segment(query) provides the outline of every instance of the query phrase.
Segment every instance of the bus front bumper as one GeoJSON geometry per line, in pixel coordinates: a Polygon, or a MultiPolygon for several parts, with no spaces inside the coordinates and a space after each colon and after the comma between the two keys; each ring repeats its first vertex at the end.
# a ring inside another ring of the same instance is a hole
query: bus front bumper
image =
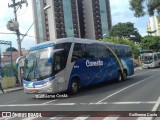
{"type": "Polygon", "coordinates": [[[24,86],[24,92],[28,94],[32,94],[45,93],[54,93],[54,89],[53,89],[52,85],[45,85],[47,86],[39,87],[28,87],[24,86]]]}

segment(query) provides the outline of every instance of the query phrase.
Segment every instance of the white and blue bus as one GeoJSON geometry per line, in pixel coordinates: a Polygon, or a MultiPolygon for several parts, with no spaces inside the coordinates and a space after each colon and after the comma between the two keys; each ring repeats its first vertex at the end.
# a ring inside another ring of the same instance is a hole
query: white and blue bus
{"type": "Polygon", "coordinates": [[[132,56],[131,47],[127,45],[115,44],[108,43],[95,40],[84,39],[78,38],[64,38],[53,41],[50,41],[39,44],[35,46],[30,49],[28,54],[25,59],[24,66],[23,84],[25,93],[41,93],[46,94],[57,93],[65,91],[69,91],[71,93],[75,93],[81,88],[107,81],[116,79],[120,81],[125,80],[127,76],[130,76],[134,74],[134,70],[132,56]]]}
{"type": "Polygon", "coordinates": [[[149,50],[151,51],[145,51],[145,52],[141,54],[142,66],[142,68],[152,68],[159,67],[160,65],[160,52],[156,52],[149,50]]]}

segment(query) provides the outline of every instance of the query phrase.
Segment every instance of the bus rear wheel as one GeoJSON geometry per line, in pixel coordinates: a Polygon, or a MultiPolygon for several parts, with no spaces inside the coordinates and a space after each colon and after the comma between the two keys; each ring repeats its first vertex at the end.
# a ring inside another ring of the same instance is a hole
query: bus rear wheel
{"type": "Polygon", "coordinates": [[[125,80],[127,79],[127,73],[124,69],[124,71],[122,79],[125,80]]]}
{"type": "Polygon", "coordinates": [[[71,87],[70,94],[76,94],[77,93],[79,88],[78,81],[77,80],[73,80],[71,84],[71,87]]]}
{"type": "Polygon", "coordinates": [[[117,81],[120,82],[123,80],[123,76],[121,71],[118,71],[118,76],[117,81]]]}

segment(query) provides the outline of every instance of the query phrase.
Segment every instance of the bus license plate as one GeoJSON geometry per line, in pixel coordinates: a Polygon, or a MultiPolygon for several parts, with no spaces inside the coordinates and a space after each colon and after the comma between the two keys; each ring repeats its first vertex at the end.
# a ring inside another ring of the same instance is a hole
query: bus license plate
{"type": "Polygon", "coordinates": [[[32,90],[31,93],[38,93],[38,90],[32,90]]]}

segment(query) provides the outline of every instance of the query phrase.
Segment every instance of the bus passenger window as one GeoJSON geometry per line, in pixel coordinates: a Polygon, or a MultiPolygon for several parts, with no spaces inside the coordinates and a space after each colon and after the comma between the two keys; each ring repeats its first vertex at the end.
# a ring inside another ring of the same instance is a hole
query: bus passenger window
{"type": "Polygon", "coordinates": [[[97,45],[98,58],[108,58],[108,53],[107,48],[103,45],[97,45]]]}
{"type": "Polygon", "coordinates": [[[86,58],[97,58],[98,57],[97,54],[97,49],[96,45],[92,44],[86,44],[86,49],[85,53],[86,51],[85,55],[86,53],[86,58]]]}
{"type": "Polygon", "coordinates": [[[155,56],[154,54],[154,60],[156,61],[158,59],[156,54],[155,56]]]}
{"type": "Polygon", "coordinates": [[[83,51],[82,48],[82,44],[76,43],[74,46],[72,57],[72,60],[71,61],[73,62],[82,58],[83,51]]]}

